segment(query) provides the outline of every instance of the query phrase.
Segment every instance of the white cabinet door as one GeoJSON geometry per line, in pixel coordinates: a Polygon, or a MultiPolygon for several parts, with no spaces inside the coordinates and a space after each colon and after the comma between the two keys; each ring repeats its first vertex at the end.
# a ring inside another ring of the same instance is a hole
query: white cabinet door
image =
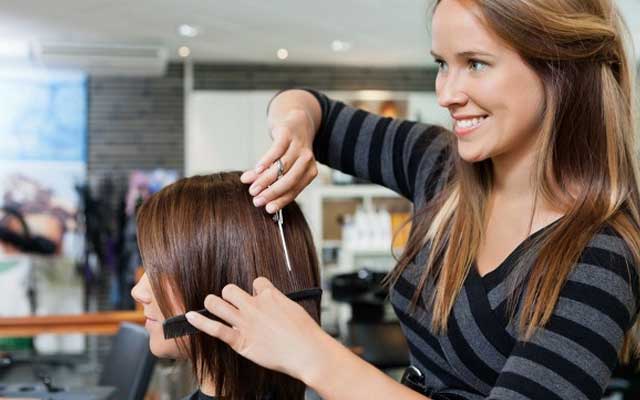
{"type": "Polygon", "coordinates": [[[185,172],[187,176],[226,170],[245,170],[256,164],[259,156],[269,147],[270,139],[267,131],[266,114],[266,106],[274,92],[218,91],[194,91],[189,96],[185,117],[187,121],[185,133],[185,172]]]}
{"type": "Polygon", "coordinates": [[[251,153],[248,168],[253,167],[266,152],[272,144],[271,136],[269,136],[266,111],[269,102],[276,93],[276,91],[255,91],[250,93],[250,101],[251,113],[253,117],[253,125],[252,129],[253,135],[250,145],[251,153]]]}

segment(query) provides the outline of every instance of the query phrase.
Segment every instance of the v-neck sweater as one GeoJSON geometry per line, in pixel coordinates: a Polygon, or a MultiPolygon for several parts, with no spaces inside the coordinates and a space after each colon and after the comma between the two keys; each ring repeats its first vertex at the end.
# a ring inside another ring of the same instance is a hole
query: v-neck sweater
{"type": "MultiPolygon", "coordinates": [[[[411,361],[425,376],[425,393],[434,399],[497,400],[519,400],[530,399],[563,400],[600,399],[611,377],[624,336],[637,318],[639,293],[637,270],[626,243],[613,229],[605,227],[588,243],[562,290],[549,323],[538,330],[529,341],[519,341],[515,326],[507,318],[507,280],[515,267],[522,268],[520,260],[531,241],[552,227],[547,226],[525,240],[494,270],[482,277],[472,268],[455,303],[444,335],[434,334],[430,328],[431,310],[426,305],[433,291],[433,285],[426,285],[416,308],[412,310],[410,303],[429,254],[428,246],[422,249],[391,289],[390,298],[408,343],[411,361]]],[[[412,202],[418,211],[442,189],[450,175],[451,132],[438,126],[383,117],[351,107],[313,90],[309,90],[320,103],[322,111],[321,123],[312,146],[317,161],[335,169],[392,189],[412,202]]]]}

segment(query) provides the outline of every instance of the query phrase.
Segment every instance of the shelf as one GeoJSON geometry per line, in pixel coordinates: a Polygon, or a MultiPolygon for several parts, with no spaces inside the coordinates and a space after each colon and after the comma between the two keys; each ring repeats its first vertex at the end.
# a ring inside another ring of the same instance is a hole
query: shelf
{"type": "Polygon", "coordinates": [[[315,193],[321,198],[335,198],[339,199],[348,198],[377,197],[397,198],[402,196],[387,188],[373,184],[357,184],[355,185],[326,185],[320,186],[315,189],[315,193]]]}
{"type": "Polygon", "coordinates": [[[344,251],[354,256],[389,256],[389,257],[393,256],[391,249],[341,249],[344,251]]]}
{"type": "MultiPolygon", "coordinates": [[[[388,207],[390,202],[394,205],[399,200],[411,207],[409,201],[391,189],[375,184],[349,184],[343,185],[328,184],[315,186],[310,193],[310,201],[307,215],[316,245],[317,253],[322,257],[324,249],[339,248],[338,258],[347,257],[353,261],[346,262],[351,265],[355,259],[362,260],[367,259],[384,261],[382,260],[393,260],[393,254],[390,247],[382,249],[363,249],[355,250],[342,248],[342,240],[336,240],[335,226],[332,230],[332,239],[325,239],[324,234],[325,230],[324,219],[327,207],[332,207],[332,203],[337,204],[342,213],[355,211],[355,206],[359,207],[368,212],[373,212],[380,207],[388,207]],[[345,200],[356,200],[358,204],[341,204],[345,200]]],[[[332,255],[328,254],[328,261],[333,260],[332,255]]],[[[388,265],[394,261],[386,261],[388,265]]]]}
{"type": "MultiPolygon", "coordinates": [[[[346,250],[356,254],[371,253],[375,254],[384,253],[391,253],[390,247],[376,249],[372,250],[364,249],[360,249],[356,250],[344,248],[342,244],[342,240],[325,240],[320,241],[320,248],[337,248],[341,250],[346,250]]],[[[394,253],[401,253],[404,251],[404,247],[397,247],[392,249],[394,253]]]]}
{"type": "Polygon", "coordinates": [[[332,240],[326,239],[321,241],[320,240],[321,247],[324,248],[342,248],[342,240],[338,239],[339,240],[332,240]]]}

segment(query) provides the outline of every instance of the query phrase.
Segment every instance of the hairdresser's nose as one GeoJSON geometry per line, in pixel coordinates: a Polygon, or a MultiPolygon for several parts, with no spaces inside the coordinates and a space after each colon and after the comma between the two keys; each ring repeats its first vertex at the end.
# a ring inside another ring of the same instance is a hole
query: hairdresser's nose
{"type": "Polygon", "coordinates": [[[152,300],[151,291],[148,279],[145,272],[140,279],[132,289],[131,294],[134,300],[142,304],[150,304],[152,300]]]}
{"type": "Polygon", "coordinates": [[[465,91],[463,80],[451,71],[446,74],[439,74],[436,80],[436,92],[438,104],[442,107],[447,108],[463,106],[467,103],[468,97],[465,91]]]}

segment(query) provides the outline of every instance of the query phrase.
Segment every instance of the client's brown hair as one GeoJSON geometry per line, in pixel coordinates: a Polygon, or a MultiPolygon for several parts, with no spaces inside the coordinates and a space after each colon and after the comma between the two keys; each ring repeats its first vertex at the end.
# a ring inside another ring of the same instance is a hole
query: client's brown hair
{"type": "MultiPolygon", "coordinates": [[[[233,283],[251,293],[253,280],[260,276],[266,277],[279,289],[285,293],[320,286],[316,253],[308,226],[299,207],[294,202],[284,208],[284,230],[293,272],[288,272],[277,225],[263,209],[254,207],[247,186],[240,182],[240,172],[224,172],[205,176],[196,176],[182,179],[166,187],[149,198],[141,207],[137,215],[138,242],[144,266],[161,311],[166,318],[185,311],[201,309],[206,295],[211,293],[219,295],[226,284],[233,283]],[[171,309],[170,294],[182,306],[181,310],[171,309]]],[[[201,383],[206,376],[213,378],[218,395],[232,400],[259,399],[269,393],[277,399],[304,399],[304,384],[286,375],[263,368],[237,354],[225,343],[204,333],[198,333],[178,341],[179,348],[188,354],[195,372],[201,383]]],[[[319,299],[299,302],[313,318],[319,322],[320,310],[319,299]]]]}

